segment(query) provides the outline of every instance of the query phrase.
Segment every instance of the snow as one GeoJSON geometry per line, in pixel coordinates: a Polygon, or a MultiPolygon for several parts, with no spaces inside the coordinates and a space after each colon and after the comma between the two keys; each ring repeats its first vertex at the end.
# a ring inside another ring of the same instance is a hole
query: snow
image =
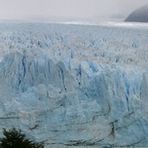
{"type": "Polygon", "coordinates": [[[64,147],[64,145],[73,145],[84,146],[94,145],[99,146],[103,145],[122,146],[136,145],[137,146],[148,146],[147,133],[148,126],[147,113],[147,100],[148,78],[147,74],[148,56],[148,27],[130,27],[111,25],[88,25],[60,24],[26,23],[1,23],[0,26],[0,114],[0,125],[1,129],[5,127],[7,128],[14,127],[20,128],[31,137],[39,141],[45,141],[47,147],[55,147],[60,144],[60,147],[64,147]]]}

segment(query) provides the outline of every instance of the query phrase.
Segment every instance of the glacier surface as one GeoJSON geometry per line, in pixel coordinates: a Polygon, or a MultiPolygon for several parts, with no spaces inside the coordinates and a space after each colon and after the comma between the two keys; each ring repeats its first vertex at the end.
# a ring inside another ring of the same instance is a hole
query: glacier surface
{"type": "Polygon", "coordinates": [[[14,127],[22,129],[29,137],[40,142],[44,142],[47,148],[52,147],[52,148],[82,147],[110,148],[111,147],[148,147],[148,68],[148,27],[139,27],[139,28],[119,26],[92,26],[55,24],[27,23],[1,23],[0,26],[0,132],[2,135],[2,128],[9,128],[14,127]]]}

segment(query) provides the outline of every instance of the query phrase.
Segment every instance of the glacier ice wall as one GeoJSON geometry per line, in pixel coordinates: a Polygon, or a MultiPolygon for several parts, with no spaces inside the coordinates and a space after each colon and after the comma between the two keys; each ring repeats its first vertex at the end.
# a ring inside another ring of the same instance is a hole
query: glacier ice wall
{"type": "Polygon", "coordinates": [[[148,60],[148,28],[137,28],[123,27],[66,25],[58,24],[12,24],[0,24],[0,129],[1,133],[3,128],[9,128],[13,127],[20,128],[29,136],[35,140],[44,142],[47,147],[56,147],[60,148],[73,146],[82,147],[128,147],[135,146],[139,147],[148,146],[148,140],[147,136],[148,132],[148,90],[148,74],[147,70],[148,60]]]}

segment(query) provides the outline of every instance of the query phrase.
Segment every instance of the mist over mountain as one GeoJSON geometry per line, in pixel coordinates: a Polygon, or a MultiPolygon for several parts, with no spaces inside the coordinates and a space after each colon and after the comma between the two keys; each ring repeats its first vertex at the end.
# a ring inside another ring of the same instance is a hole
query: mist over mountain
{"type": "Polygon", "coordinates": [[[148,5],[147,5],[145,6],[144,6],[138,9],[133,12],[127,17],[125,21],[128,22],[148,22],[148,5]]]}

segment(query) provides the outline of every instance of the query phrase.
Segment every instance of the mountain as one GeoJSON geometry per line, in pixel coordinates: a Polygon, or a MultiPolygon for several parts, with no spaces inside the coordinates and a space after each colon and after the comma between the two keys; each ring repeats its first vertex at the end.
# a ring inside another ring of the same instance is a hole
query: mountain
{"type": "Polygon", "coordinates": [[[128,22],[148,22],[148,5],[147,5],[145,6],[144,6],[138,9],[133,12],[127,17],[125,21],[128,22]]]}
{"type": "Polygon", "coordinates": [[[148,102],[147,98],[148,94],[148,46],[147,42],[148,36],[148,27],[142,27],[136,28],[120,26],[94,26],[51,24],[9,23],[3,24],[0,24],[0,116],[0,132],[2,135],[2,128],[12,128],[10,127],[20,128],[30,137],[40,142],[44,142],[47,147],[57,148],[62,148],[72,146],[83,147],[83,148],[92,146],[101,147],[128,147],[132,146],[141,147],[148,147],[148,141],[147,134],[148,128],[147,108],[148,102]]]}

